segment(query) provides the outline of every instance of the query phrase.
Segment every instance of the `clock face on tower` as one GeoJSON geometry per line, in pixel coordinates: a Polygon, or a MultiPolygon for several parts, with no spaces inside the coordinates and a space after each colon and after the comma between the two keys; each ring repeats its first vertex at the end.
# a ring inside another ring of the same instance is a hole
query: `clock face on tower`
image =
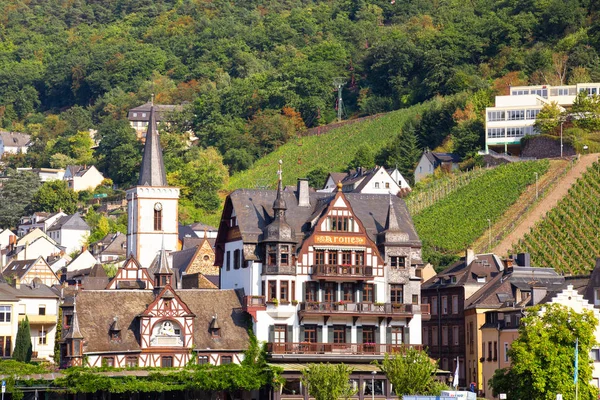
{"type": "Polygon", "coordinates": [[[157,202],[156,204],[155,202],[154,209],[157,211],[161,211],[162,209],[162,204],[159,202],[157,202]]]}

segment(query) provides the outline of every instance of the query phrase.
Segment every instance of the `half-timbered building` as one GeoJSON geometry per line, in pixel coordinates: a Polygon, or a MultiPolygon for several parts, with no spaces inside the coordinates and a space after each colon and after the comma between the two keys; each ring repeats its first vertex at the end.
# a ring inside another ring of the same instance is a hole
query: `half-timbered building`
{"type": "MultiPolygon", "coordinates": [[[[281,171],[277,190],[236,190],[226,200],[216,244],[216,262],[221,268],[221,288],[245,289],[244,309],[254,318],[254,330],[258,339],[267,342],[272,362],[291,361],[295,362],[322,361],[353,363],[366,363],[407,346],[421,346],[421,321],[429,317],[429,306],[420,302],[421,245],[404,202],[396,196],[353,193],[344,193],[339,184],[337,193],[320,193],[309,191],[307,180],[300,180],[296,190],[282,190],[281,171]]],[[[361,382],[361,396],[373,391],[379,395],[387,395],[391,391],[384,377],[382,383],[373,389],[370,382],[361,382]]]]}

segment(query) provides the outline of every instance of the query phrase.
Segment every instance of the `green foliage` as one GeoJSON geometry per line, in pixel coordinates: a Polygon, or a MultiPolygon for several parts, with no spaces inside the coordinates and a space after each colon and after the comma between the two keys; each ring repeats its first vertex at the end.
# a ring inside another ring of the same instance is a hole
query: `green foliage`
{"type": "Polygon", "coordinates": [[[422,150],[418,146],[416,135],[415,121],[408,121],[402,128],[401,132],[389,142],[386,146],[381,149],[376,158],[377,164],[386,166],[387,168],[397,167],[404,178],[411,182],[414,180],[414,170],[422,154],[422,150]]]}
{"type": "Polygon", "coordinates": [[[63,314],[62,307],[58,307],[57,323],[55,333],[55,339],[53,357],[54,364],[59,367],[62,359],[60,357],[61,353],[60,346],[61,348],[61,343],[63,327],[63,314]]]}
{"type": "Polygon", "coordinates": [[[578,367],[579,397],[589,399],[596,398],[599,390],[590,384],[592,375],[593,363],[590,357],[590,351],[595,345],[595,330],[598,322],[592,311],[588,310],[578,313],[567,307],[557,304],[546,304],[536,306],[528,310],[526,317],[521,320],[518,338],[513,342],[509,353],[512,363],[511,368],[498,370],[489,382],[495,397],[499,393],[506,393],[508,398],[519,400],[532,399],[542,399],[551,400],[555,398],[557,393],[561,393],[565,399],[575,399],[574,369],[575,343],[578,339],[578,367]]]}
{"type": "Polygon", "coordinates": [[[318,189],[322,188],[324,186],[329,173],[329,171],[327,171],[321,166],[316,168],[315,168],[308,172],[306,177],[308,180],[309,186],[318,189]]]}
{"type": "Polygon", "coordinates": [[[425,351],[410,348],[405,352],[391,355],[387,354],[382,362],[374,361],[373,363],[378,366],[388,379],[393,386],[396,394],[401,395],[438,395],[447,387],[435,379],[435,373],[437,369],[437,363],[432,361],[425,351]]]}
{"type": "Polygon", "coordinates": [[[21,217],[31,211],[30,207],[32,199],[40,186],[40,181],[38,176],[30,172],[17,172],[13,170],[7,170],[7,178],[0,189],[0,226],[3,228],[9,228],[16,227],[21,217]]]}
{"type": "Polygon", "coordinates": [[[492,169],[481,175],[472,179],[468,184],[458,189],[424,210],[414,217],[415,228],[424,244],[424,257],[429,260],[433,251],[445,254],[455,254],[465,249],[488,229],[488,218],[493,225],[519,197],[524,190],[535,181],[535,172],[542,176],[548,169],[549,165],[547,160],[540,161],[522,162],[503,165],[492,169]]]}
{"type": "Polygon", "coordinates": [[[348,381],[352,372],[352,368],[342,363],[338,364],[320,364],[308,364],[306,368],[302,370],[302,380],[304,384],[308,389],[309,394],[317,400],[347,399],[353,396],[357,392],[348,381]]]}
{"type": "Polygon", "coordinates": [[[68,187],[66,181],[58,180],[52,180],[43,183],[32,198],[31,209],[34,211],[41,211],[53,213],[61,210],[67,214],[72,214],[77,210],[78,200],[78,194],[68,187]]]}
{"type": "Polygon", "coordinates": [[[406,121],[427,107],[429,103],[389,113],[373,120],[363,121],[333,129],[325,135],[308,136],[292,140],[266,156],[256,161],[251,169],[235,174],[231,177],[228,189],[232,190],[238,188],[252,188],[258,184],[275,186],[277,179],[276,171],[279,159],[283,160],[283,180],[285,185],[294,185],[298,177],[306,177],[310,170],[320,167],[324,168],[327,172],[344,170],[354,156],[356,152],[364,143],[368,143],[373,148],[378,148],[388,142],[391,133],[399,131],[399,127],[403,126],[406,121]]]}
{"type": "Polygon", "coordinates": [[[135,183],[139,176],[139,167],[141,160],[142,149],[141,144],[136,138],[134,130],[129,125],[127,121],[119,121],[110,119],[106,119],[100,126],[97,133],[101,140],[96,152],[96,156],[98,160],[98,169],[103,173],[105,177],[110,177],[116,185],[121,185],[126,187],[135,183]]]}
{"type": "Polygon", "coordinates": [[[588,131],[596,131],[600,130],[600,95],[596,94],[589,96],[586,91],[581,91],[577,96],[573,104],[571,111],[577,117],[573,119],[573,125],[588,131]]]}
{"type": "Polygon", "coordinates": [[[372,169],[375,165],[375,156],[373,151],[371,147],[367,144],[363,144],[359,146],[353,158],[348,165],[347,170],[354,170],[359,168],[372,169]]]}
{"type": "Polygon", "coordinates": [[[537,131],[542,134],[555,133],[561,122],[562,114],[556,102],[549,104],[545,104],[542,109],[539,113],[535,121],[534,126],[537,131]]]}
{"type": "Polygon", "coordinates": [[[596,199],[600,194],[600,164],[595,162],[570,189],[567,195],[540,221],[513,247],[512,252],[530,252],[533,265],[544,267],[552,266],[562,273],[575,274],[583,274],[588,273],[595,267],[597,255],[594,249],[598,248],[600,241],[598,234],[600,230],[600,217],[597,212],[598,208],[596,199]]]}
{"type": "Polygon", "coordinates": [[[17,361],[28,363],[30,362],[32,355],[32,344],[30,330],[30,326],[27,315],[24,320],[20,321],[19,324],[13,354],[13,359],[17,361]]]}

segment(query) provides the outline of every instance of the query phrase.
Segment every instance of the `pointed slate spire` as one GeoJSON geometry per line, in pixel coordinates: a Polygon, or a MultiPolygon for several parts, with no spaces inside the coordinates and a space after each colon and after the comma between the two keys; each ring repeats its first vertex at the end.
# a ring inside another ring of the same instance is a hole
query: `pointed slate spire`
{"type": "Polygon", "coordinates": [[[73,312],[72,323],[69,331],[65,337],[65,339],[83,339],[83,336],[80,331],[79,325],[76,308],[76,297],[74,298],[73,307],[73,312]]]}
{"type": "Polygon", "coordinates": [[[387,231],[391,231],[396,232],[400,231],[400,228],[398,224],[398,221],[395,210],[393,205],[391,192],[389,195],[389,206],[386,224],[385,229],[387,231]]]}
{"type": "Polygon", "coordinates": [[[138,183],[139,186],[167,186],[166,176],[161,147],[156,125],[156,119],[154,105],[151,105],[148,127],[141,166],[139,182],[138,183]]]}
{"type": "Polygon", "coordinates": [[[158,287],[163,287],[167,284],[171,284],[173,272],[168,264],[167,253],[164,246],[164,234],[163,239],[162,247],[150,268],[154,269],[155,281],[156,281],[155,286],[158,287]]]}
{"type": "Polygon", "coordinates": [[[277,172],[278,176],[278,185],[276,198],[273,204],[273,208],[275,217],[281,217],[279,218],[285,217],[285,211],[287,208],[285,201],[283,199],[282,171],[282,160],[279,160],[279,167],[277,172]]]}

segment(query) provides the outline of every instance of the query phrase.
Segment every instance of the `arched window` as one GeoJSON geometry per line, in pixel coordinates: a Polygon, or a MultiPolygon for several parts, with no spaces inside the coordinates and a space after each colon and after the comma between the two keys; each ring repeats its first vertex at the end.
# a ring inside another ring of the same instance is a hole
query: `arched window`
{"type": "Polygon", "coordinates": [[[162,231],[162,204],[160,203],[156,203],[154,207],[154,230],[157,231],[162,231]]]}

